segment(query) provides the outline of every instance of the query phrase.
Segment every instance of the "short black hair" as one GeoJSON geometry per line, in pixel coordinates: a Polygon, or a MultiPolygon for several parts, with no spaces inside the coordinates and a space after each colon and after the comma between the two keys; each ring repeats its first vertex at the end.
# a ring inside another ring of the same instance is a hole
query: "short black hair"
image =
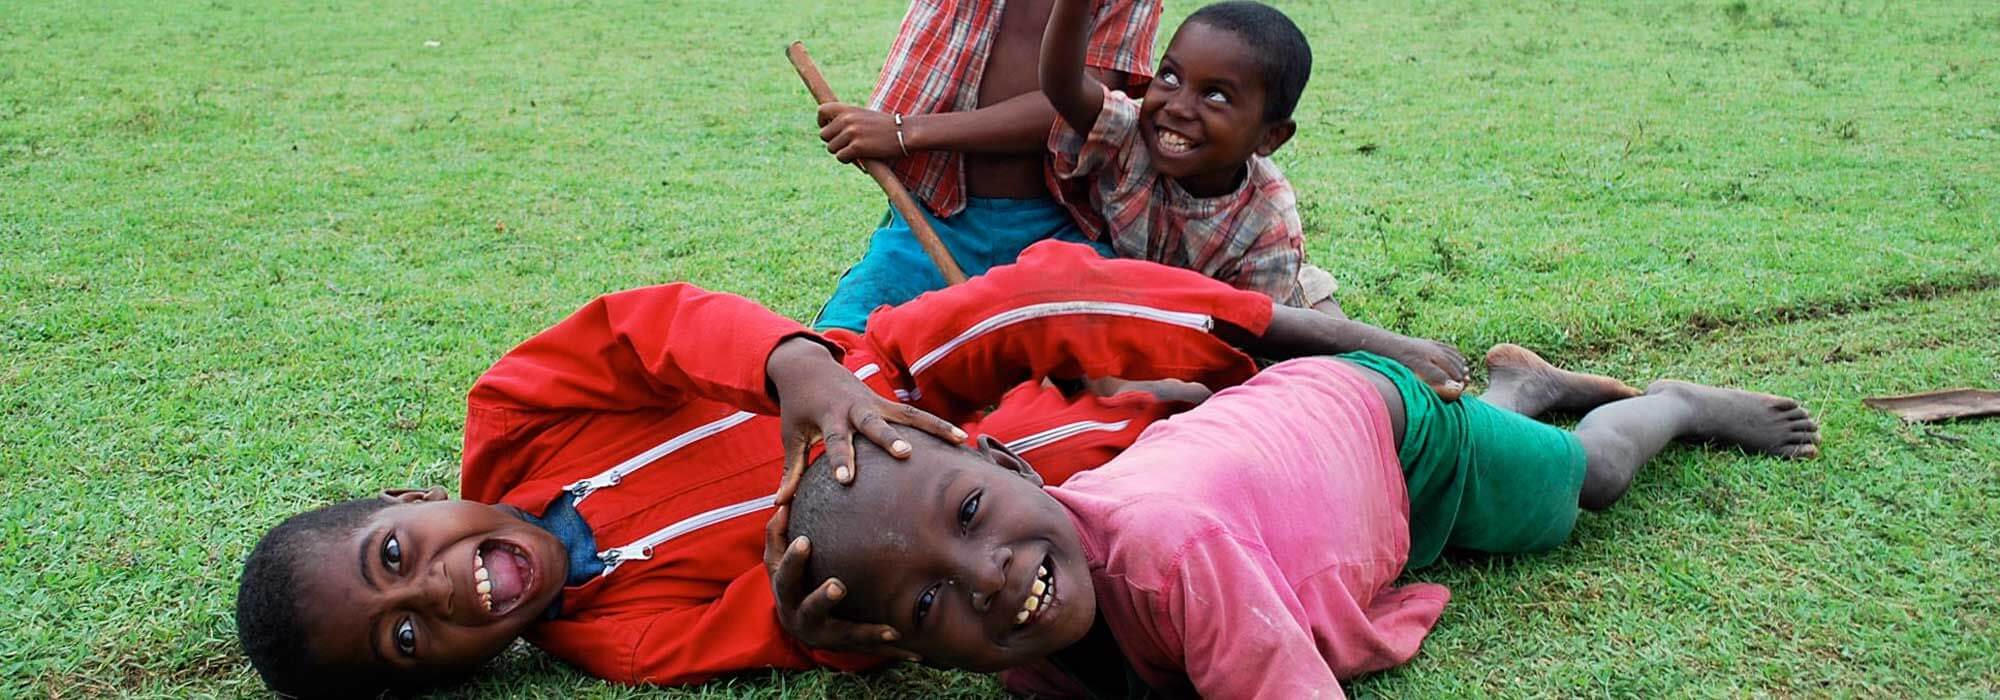
{"type": "MultiPolygon", "coordinates": [[[[805,588],[812,591],[830,578],[850,580],[867,572],[852,570],[852,563],[838,555],[859,546],[859,532],[868,529],[867,519],[881,514],[864,512],[853,499],[845,497],[847,488],[834,479],[827,455],[821,454],[804,471],[790,505],[786,536],[788,542],[802,536],[808,538],[812,545],[805,572],[805,588]]],[[[869,440],[857,438],[854,442],[856,467],[871,473],[866,478],[895,478],[889,471],[897,467],[895,458],[869,440]]],[[[912,439],[913,447],[921,449],[934,447],[927,442],[944,443],[918,431],[906,431],[906,439],[912,439]]]]}
{"type": "Polygon", "coordinates": [[[1293,21],[1281,11],[1259,2],[1244,0],[1232,0],[1202,7],[1187,18],[1183,24],[1199,23],[1231,32],[1242,38],[1260,68],[1266,91],[1264,119],[1267,123],[1282,121],[1290,118],[1310,77],[1312,62],[1312,52],[1305,36],[1293,21]]]}
{"type": "Polygon", "coordinates": [[[394,679],[355,677],[363,674],[344,674],[317,661],[309,647],[303,600],[299,597],[302,567],[311,563],[316,546],[344,537],[392,502],[381,498],[367,498],[341,502],[296,514],[264,534],[245,561],[236,602],[236,623],[239,640],[254,669],[273,691],[288,697],[374,697],[391,688],[394,679]]]}

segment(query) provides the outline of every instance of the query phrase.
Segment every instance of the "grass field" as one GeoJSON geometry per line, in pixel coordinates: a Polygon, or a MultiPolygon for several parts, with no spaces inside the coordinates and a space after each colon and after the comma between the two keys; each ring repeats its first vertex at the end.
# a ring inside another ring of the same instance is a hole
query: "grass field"
{"type": "MultiPolygon", "coordinates": [[[[289,512],[389,485],[454,483],[465,388],[498,354],[601,292],[681,278],[751,296],[805,318],[860,249],[883,204],[870,181],[829,159],[812,136],[810,102],[780,55],[785,41],[805,39],[841,95],[864,96],[902,12],[898,0],[838,2],[0,2],[0,549],[0,696],[250,695],[261,688],[236,650],[230,614],[238,566],[259,532],[289,512]]],[[[1453,587],[1455,600],[1413,664],[1351,684],[1364,695],[2000,695],[2000,420],[1913,427],[1860,407],[1861,396],[2000,382],[2000,5],[1978,1],[1282,2],[1307,31],[1319,58],[1294,142],[1276,157],[1297,188],[1314,260],[1336,272],[1355,316],[1476,351],[1513,339],[1566,364],[1642,382],[1661,375],[1728,383],[1801,397],[1825,421],[1825,458],[1801,464],[1673,449],[1610,514],[1585,516],[1570,548],[1534,558],[1457,560],[1415,575],[1453,587]]],[[[467,697],[997,696],[989,680],[913,668],[865,677],[760,673],[691,690],[641,691],[598,684],[531,651],[516,651],[467,697]]],[[[1193,5],[1170,2],[1169,28],[1193,5]]]]}

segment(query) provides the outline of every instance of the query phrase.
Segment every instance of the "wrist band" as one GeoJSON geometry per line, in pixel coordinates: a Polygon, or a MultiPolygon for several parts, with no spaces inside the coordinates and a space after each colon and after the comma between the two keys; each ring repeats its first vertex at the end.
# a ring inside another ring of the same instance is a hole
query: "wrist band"
{"type": "Polygon", "coordinates": [[[903,128],[903,115],[899,114],[893,114],[895,124],[897,128],[896,135],[899,146],[902,152],[903,156],[907,157],[911,155],[906,143],[903,128]]]}

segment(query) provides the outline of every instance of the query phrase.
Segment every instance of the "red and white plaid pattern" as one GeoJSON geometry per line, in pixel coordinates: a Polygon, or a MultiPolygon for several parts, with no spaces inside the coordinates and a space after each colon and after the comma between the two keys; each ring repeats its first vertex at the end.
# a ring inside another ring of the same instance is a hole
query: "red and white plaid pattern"
{"type": "Polygon", "coordinates": [[[1140,103],[1121,93],[1107,90],[1102,109],[1091,132],[1085,136],[1058,120],[1049,140],[1052,158],[1048,171],[1051,190],[1065,192],[1065,201],[1083,230],[1095,239],[1107,241],[1121,257],[1137,258],[1193,270],[1237,287],[1266,294],[1282,304],[1304,306],[1299,278],[1305,240],[1293,190],[1280,171],[1266,157],[1252,156],[1244,182],[1234,193],[1208,198],[1195,197],[1155,169],[1137,126],[1140,103]]]}
{"type": "MultiPolygon", "coordinates": [[[[869,104],[870,109],[906,115],[976,110],[979,88],[1002,13],[1005,0],[914,0],[886,59],[869,104]]],[[[1097,8],[1086,59],[1089,66],[1149,79],[1153,69],[1153,47],[1161,13],[1160,0],[1104,0],[1097,8]]],[[[906,188],[938,217],[950,217],[963,209],[966,200],[963,154],[945,151],[926,151],[895,161],[894,170],[906,188]]]]}

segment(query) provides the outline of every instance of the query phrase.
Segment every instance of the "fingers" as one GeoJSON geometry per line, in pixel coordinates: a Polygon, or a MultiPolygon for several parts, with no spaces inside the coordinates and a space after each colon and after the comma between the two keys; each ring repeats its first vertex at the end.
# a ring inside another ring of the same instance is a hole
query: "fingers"
{"type": "MultiPolygon", "coordinates": [[[[828,152],[841,156],[843,152],[849,150],[855,140],[853,134],[850,132],[843,131],[833,136],[827,143],[827,148],[828,152]]],[[[849,162],[849,159],[843,157],[841,162],[849,162]]]]}
{"type": "Polygon", "coordinates": [[[836,159],[844,163],[857,163],[864,157],[858,147],[859,146],[851,145],[841,149],[835,153],[836,159]]]}
{"type": "Polygon", "coordinates": [[[891,418],[898,423],[911,426],[937,437],[959,443],[963,443],[968,435],[960,428],[950,422],[909,404],[894,404],[895,408],[890,413],[891,418]]]}
{"type": "Polygon", "coordinates": [[[806,456],[810,442],[808,438],[788,433],[784,438],[785,468],[778,491],[775,496],[775,503],[782,506],[790,503],[797,489],[799,482],[807,465],[806,456]]]}
{"type": "MultiPolygon", "coordinates": [[[[872,639],[853,639],[850,630],[835,628],[840,626],[851,627],[859,625],[833,619],[831,613],[832,609],[847,593],[845,585],[836,578],[829,578],[796,606],[800,629],[826,632],[830,634],[815,634],[819,639],[812,640],[816,645],[845,647],[860,644],[878,644],[884,641],[879,635],[872,639]]],[[[803,558],[801,558],[801,572],[803,568],[803,558]]]]}
{"type": "Polygon", "coordinates": [[[843,485],[851,485],[855,476],[854,461],[854,451],[851,432],[828,433],[824,439],[825,452],[829,462],[833,468],[835,480],[843,485]]]}
{"type": "Polygon", "coordinates": [[[788,527],[789,511],[788,506],[778,506],[766,526],[764,553],[764,564],[775,582],[780,563],[786,549],[784,534],[788,527]]]}
{"type": "MultiPolygon", "coordinates": [[[[806,538],[800,537],[780,549],[776,565],[770,572],[774,594],[780,611],[798,607],[802,609],[806,601],[797,600],[810,554],[810,543],[806,538]]],[[[770,556],[767,549],[767,561],[770,556]]]]}
{"type": "Polygon", "coordinates": [[[902,438],[898,432],[871,406],[856,406],[851,417],[858,431],[869,440],[884,449],[897,458],[907,458],[912,451],[911,444],[902,438]]]}

